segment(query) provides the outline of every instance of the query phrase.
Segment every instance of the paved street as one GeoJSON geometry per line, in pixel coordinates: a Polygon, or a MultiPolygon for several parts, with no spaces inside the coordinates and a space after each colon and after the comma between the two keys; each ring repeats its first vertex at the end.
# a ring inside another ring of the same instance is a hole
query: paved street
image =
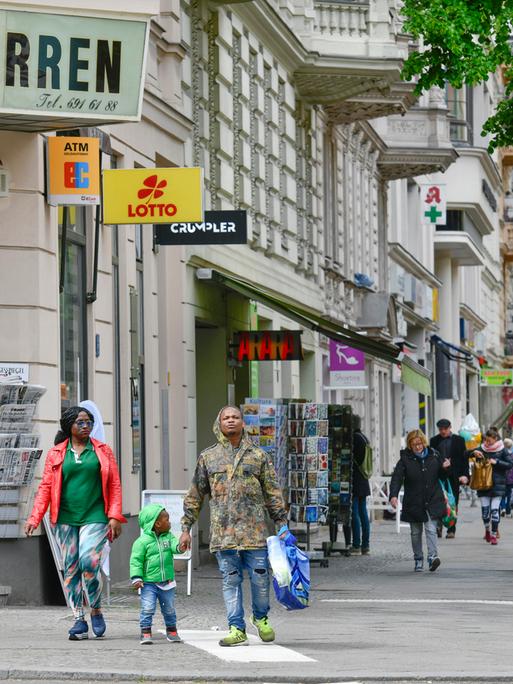
{"type": "MultiPolygon", "coordinates": [[[[273,682],[444,681],[513,682],[513,662],[509,645],[513,611],[513,519],[502,519],[500,545],[491,547],[483,541],[478,508],[471,508],[464,500],[457,538],[440,542],[441,568],[435,573],[413,574],[408,529],[397,536],[393,522],[382,522],[374,524],[370,557],[331,558],[329,568],[313,567],[312,606],[306,611],[287,613],[275,605],[271,616],[278,635],[276,645],[264,646],[254,639],[249,647],[222,650],[215,646],[225,626],[217,567],[211,565],[194,574],[192,597],[184,596],[184,578],[180,579],[178,604],[179,627],[187,643],[179,645],[168,644],[160,633],[154,646],[142,648],[138,643],[137,599],[124,588],[114,589],[111,607],[107,610],[108,638],[70,643],[65,636],[69,622],[68,612],[61,608],[30,609],[10,607],[0,610],[0,679],[68,681],[202,681],[273,682]]],[[[163,627],[159,619],[155,631],[163,627]]]]}

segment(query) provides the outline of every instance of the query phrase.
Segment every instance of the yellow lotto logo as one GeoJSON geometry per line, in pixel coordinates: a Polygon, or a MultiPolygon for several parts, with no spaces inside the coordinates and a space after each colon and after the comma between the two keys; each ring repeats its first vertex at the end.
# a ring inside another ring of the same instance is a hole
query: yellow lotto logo
{"type": "Polygon", "coordinates": [[[126,169],[104,170],[103,175],[103,219],[105,224],[123,224],[193,222],[203,221],[202,184],[202,168],[170,168],[154,169],[126,169]]]}

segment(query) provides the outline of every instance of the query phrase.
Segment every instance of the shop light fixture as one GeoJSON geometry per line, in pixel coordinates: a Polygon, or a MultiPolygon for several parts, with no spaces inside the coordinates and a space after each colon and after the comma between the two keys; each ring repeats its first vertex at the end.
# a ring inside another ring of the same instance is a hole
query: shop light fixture
{"type": "Polygon", "coordinates": [[[213,276],[213,270],[208,268],[199,268],[197,269],[196,270],[196,275],[197,279],[202,280],[212,280],[213,276]]]}

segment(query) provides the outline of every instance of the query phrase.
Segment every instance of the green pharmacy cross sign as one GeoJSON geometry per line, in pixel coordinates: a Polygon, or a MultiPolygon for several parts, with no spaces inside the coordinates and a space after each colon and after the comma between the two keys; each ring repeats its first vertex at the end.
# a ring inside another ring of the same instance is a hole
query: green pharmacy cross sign
{"type": "Polygon", "coordinates": [[[437,218],[442,216],[442,212],[438,211],[437,207],[433,205],[433,206],[430,207],[429,211],[424,211],[424,216],[429,219],[431,223],[436,223],[437,219],[437,218]]]}

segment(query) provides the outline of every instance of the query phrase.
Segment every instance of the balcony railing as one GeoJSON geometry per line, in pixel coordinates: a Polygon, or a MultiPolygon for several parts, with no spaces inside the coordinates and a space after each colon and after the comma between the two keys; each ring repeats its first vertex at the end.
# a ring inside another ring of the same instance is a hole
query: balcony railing
{"type": "Polygon", "coordinates": [[[354,39],[361,40],[367,37],[369,33],[369,3],[365,2],[352,4],[326,1],[322,0],[314,3],[315,11],[313,31],[325,37],[332,36],[347,39],[354,39]]]}

